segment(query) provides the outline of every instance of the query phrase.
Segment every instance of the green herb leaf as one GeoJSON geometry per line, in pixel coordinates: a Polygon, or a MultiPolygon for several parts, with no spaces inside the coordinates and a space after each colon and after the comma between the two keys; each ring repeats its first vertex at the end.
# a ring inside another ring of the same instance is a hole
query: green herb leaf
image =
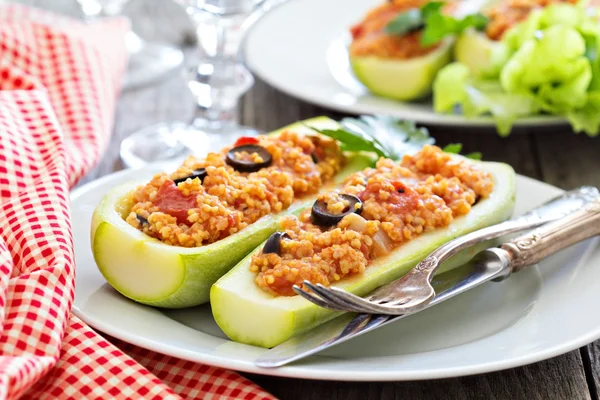
{"type": "MultiPolygon", "coordinates": [[[[362,116],[358,118],[345,118],[340,121],[341,129],[334,130],[328,129],[320,129],[307,125],[310,129],[339,141],[341,150],[356,152],[362,151],[375,153],[380,157],[389,158],[396,161],[406,154],[412,154],[418,152],[425,144],[434,144],[435,140],[430,136],[428,130],[422,127],[417,127],[415,121],[408,121],[386,116],[362,116]]],[[[459,143],[452,143],[445,146],[442,150],[447,153],[460,154],[463,146],[459,143]]],[[[481,160],[482,155],[479,151],[465,155],[466,158],[481,160]]]]}
{"type": "Polygon", "coordinates": [[[462,144],[458,143],[453,143],[446,145],[442,150],[447,153],[456,154],[460,154],[460,152],[462,149],[462,144]]]}
{"type": "Polygon", "coordinates": [[[421,12],[424,20],[433,15],[440,14],[443,7],[445,3],[443,2],[436,1],[432,1],[427,3],[421,7],[421,12]]]}
{"type": "MultiPolygon", "coordinates": [[[[458,143],[452,143],[443,147],[442,150],[447,153],[454,154],[460,154],[463,148],[462,144],[458,143]]],[[[480,152],[474,152],[464,155],[464,157],[475,160],[481,160],[482,158],[482,153],[480,152]]]]}
{"type": "Polygon", "coordinates": [[[410,154],[418,151],[426,144],[433,144],[434,140],[425,128],[417,127],[414,122],[401,120],[386,116],[362,116],[358,118],[345,118],[340,121],[341,129],[335,130],[322,130],[309,126],[313,130],[339,141],[342,149],[346,151],[361,151],[372,152],[382,157],[398,160],[405,154],[410,154]]]}
{"type": "Polygon", "coordinates": [[[457,19],[451,16],[443,15],[442,10],[445,3],[436,1],[433,1],[426,4],[420,9],[411,9],[400,14],[388,23],[384,29],[387,34],[394,35],[404,35],[413,31],[423,29],[420,41],[421,46],[432,46],[448,36],[459,34],[470,27],[480,30],[485,28],[488,22],[488,18],[481,13],[471,14],[466,16],[462,19],[457,19]]]}
{"type": "Polygon", "coordinates": [[[470,159],[477,160],[482,160],[482,153],[480,152],[471,152],[473,153],[466,154],[465,157],[470,159]]]}
{"type": "Polygon", "coordinates": [[[428,16],[428,18],[420,39],[420,44],[423,46],[430,46],[437,43],[447,36],[452,35],[458,32],[459,21],[451,17],[447,17],[439,13],[428,16]]]}
{"type": "Polygon", "coordinates": [[[484,30],[489,22],[489,18],[480,13],[473,14],[467,15],[464,19],[460,21],[458,26],[459,32],[461,32],[470,27],[472,27],[477,30],[484,30]]]}
{"type": "Polygon", "coordinates": [[[385,27],[384,30],[387,34],[394,35],[404,35],[412,31],[420,29],[424,26],[424,19],[423,21],[421,10],[417,9],[411,9],[407,11],[402,13],[401,13],[395,18],[390,21],[385,27]]]}
{"type": "Polygon", "coordinates": [[[457,19],[451,16],[444,15],[442,12],[443,3],[437,2],[432,2],[425,5],[422,10],[424,16],[425,26],[420,41],[421,45],[426,46],[434,45],[446,37],[459,34],[468,28],[472,27],[478,30],[484,29],[488,23],[489,19],[481,13],[471,14],[466,16],[462,19],[457,19]]]}
{"type": "Polygon", "coordinates": [[[321,130],[314,127],[309,127],[312,129],[323,135],[328,136],[340,142],[340,146],[343,151],[350,151],[357,152],[362,151],[373,152],[382,157],[387,157],[390,155],[378,144],[366,138],[364,138],[354,133],[343,130],[321,130]]]}

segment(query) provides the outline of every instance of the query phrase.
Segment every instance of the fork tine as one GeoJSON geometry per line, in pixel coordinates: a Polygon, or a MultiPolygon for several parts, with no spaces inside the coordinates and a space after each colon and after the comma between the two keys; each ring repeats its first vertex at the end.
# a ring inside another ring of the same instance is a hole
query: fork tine
{"type": "MultiPolygon", "coordinates": [[[[396,308],[391,308],[392,304],[402,306],[411,299],[393,300],[391,304],[384,306],[379,303],[382,299],[389,296],[387,284],[371,292],[367,298],[360,297],[341,289],[334,287],[330,288],[340,299],[349,304],[358,312],[369,313],[383,313],[399,315],[403,312],[393,312],[396,308]]],[[[396,285],[404,285],[414,277],[421,278],[422,273],[416,273],[414,268],[397,281],[396,285]]]]}
{"type": "Polygon", "coordinates": [[[319,306],[325,308],[330,309],[336,311],[347,311],[344,309],[338,308],[334,303],[330,303],[324,300],[320,297],[308,292],[294,284],[293,289],[297,294],[319,306]]]}
{"type": "Polygon", "coordinates": [[[301,295],[308,300],[322,307],[338,311],[374,314],[395,315],[402,315],[417,311],[430,302],[434,294],[427,297],[418,297],[413,300],[410,298],[402,302],[394,301],[388,304],[379,304],[373,301],[367,300],[341,289],[334,287],[327,287],[321,284],[314,284],[306,280],[302,283],[312,291],[308,292],[295,285],[293,289],[297,293],[301,295]]]}
{"type": "Polygon", "coordinates": [[[321,284],[314,284],[308,281],[304,281],[304,285],[308,287],[326,301],[334,304],[341,309],[345,311],[352,311],[345,302],[340,299],[334,295],[329,291],[327,287],[326,287],[321,284]]]}
{"type": "Polygon", "coordinates": [[[415,301],[410,300],[406,303],[398,305],[376,305],[375,307],[380,310],[381,314],[392,315],[400,315],[409,314],[420,310],[429,303],[433,300],[434,296],[430,296],[426,298],[421,298],[415,301]]]}
{"type": "Polygon", "coordinates": [[[414,299],[409,298],[400,302],[397,300],[393,300],[388,304],[382,304],[362,298],[346,291],[335,287],[331,287],[330,290],[342,300],[352,306],[354,311],[368,313],[373,313],[391,315],[400,315],[410,313],[420,309],[431,301],[435,295],[434,290],[426,297],[422,297],[414,299]]]}
{"type": "Polygon", "coordinates": [[[419,310],[433,299],[434,294],[427,297],[423,297],[413,300],[409,299],[402,303],[382,304],[374,303],[337,288],[332,287],[336,294],[352,305],[365,310],[364,312],[389,315],[401,315],[410,313],[419,310]]]}
{"type": "Polygon", "coordinates": [[[341,289],[335,287],[331,287],[330,290],[333,294],[346,303],[351,307],[352,307],[352,311],[364,313],[377,314],[381,314],[381,309],[378,304],[360,297],[341,289]]]}

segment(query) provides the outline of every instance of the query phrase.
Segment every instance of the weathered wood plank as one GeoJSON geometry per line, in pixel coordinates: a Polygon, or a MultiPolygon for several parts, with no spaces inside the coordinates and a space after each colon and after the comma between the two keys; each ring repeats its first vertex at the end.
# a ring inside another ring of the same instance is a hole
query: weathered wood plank
{"type": "Polygon", "coordinates": [[[246,374],[245,375],[279,398],[292,400],[297,399],[305,400],[330,399],[350,400],[401,399],[416,399],[420,400],[439,399],[456,399],[467,400],[476,399],[545,400],[550,399],[559,400],[591,399],[585,383],[585,377],[576,351],[562,356],[528,366],[499,372],[460,378],[428,381],[404,382],[334,382],[278,378],[246,374]]]}
{"type": "Polygon", "coordinates": [[[586,371],[588,380],[588,384],[592,397],[596,400],[600,398],[600,340],[587,346],[581,351],[585,352],[584,359],[588,359],[590,363],[589,367],[586,371]]]}
{"type": "Polygon", "coordinates": [[[546,182],[567,189],[582,185],[592,185],[600,187],[600,174],[598,168],[600,164],[600,139],[588,137],[584,134],[574,134],[569,132],[545,134],[541,133],[534,136],[539,155],[540,166],[546,182]]]}

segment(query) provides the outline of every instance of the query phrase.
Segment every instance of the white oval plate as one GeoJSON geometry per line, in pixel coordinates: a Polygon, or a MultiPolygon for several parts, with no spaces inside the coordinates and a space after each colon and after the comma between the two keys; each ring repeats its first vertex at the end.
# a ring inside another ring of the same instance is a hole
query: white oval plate
{"type": "MultiPolygon", "coordinates": [[[[96,267],[90,247],[89,232],[92,212],[104,194],[113,187],[127,181],[149,178],[165,167],[158,165],[138,170],[128,170],[113,174],[72,191],[72,215],[77,271],[74,313],[94,328],[120,339],[154,351],[205,364],[254,373],[301,378],[360,381],[407,380],[441,378],[493,371],[523,365],[565,353],[600,338],[600,321],[589,307],[600,303],[600,292],[596,289],[600,278],[600,252],[596,248],[594,240],[583,243],[546,260],[537,267],[518,273],[501,283],[489,283],[435,307],[345,343],[292,365],[277,369],[260,369],[252,362],[264,353],[265,349],[236,343],[228,340],[215,323],[208,305],[182,310],[160,310],[138,304],[123,297],[108,285],[96,267]]],[[[517,214],[526,211],[560,192],[557,188],[519,175],[517,182],[517,214]]]]}
{"type": "MultiPolygon", "coordinates": [[[[253,25],[245,38],[244,53],[246,64],[255,74],[272,86],[292,96],[323,107],[354,114],[384,114],[432,125],[461,126],[495,126],[493,119],[489,117],[466,118],[460,115],[438,114],[434,112],[430,101],[409,103],[390,100],[372,95],[353,75],[349,66],[347,48],[349,27],[362,19],[366,12],[374,6],[381,4],[382,0],[288,0],[272,8],[253,25]]],[[[536,126],[561,125],[566,123],[563,118],[551,116],[540,116],[519,119],[514,126],[536,126]]]]}

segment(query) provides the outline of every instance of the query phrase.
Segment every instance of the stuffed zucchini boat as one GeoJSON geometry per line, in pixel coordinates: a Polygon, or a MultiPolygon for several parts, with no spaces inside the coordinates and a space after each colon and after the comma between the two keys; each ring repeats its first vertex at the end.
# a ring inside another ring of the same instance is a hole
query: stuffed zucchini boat
{"type": "MultiPolygon", "coordinates": [[[[472,231],[503,221],[511,216],[515,199],[515,173],[510,166],[500,163],[473,161],[457,155],[451,155],[434,146],[426,145],[421,151],[398,162],[382,158],[376,166],[350,175],[338,190],[320,194],[311,209],[307,209],[298,216],[286,216],[281,223],[282,230],[278,231],[233,269],[216,282],[212,288],[210,301],[214,318],[222,330],[234,341],[267,348],[275,346],[294,336],[336,317],[339,313],[318,306],[295,294],[293,285],[302,285],[304,280],[339,287],[361,296],[403,275],[441,244],[472,231]]],[[[458,264],[445,264],[440,273],[458,264]]]]}
{"type": "Polygon", "coordinates": [[[454,38],[447,38],[434,44],[423,46],[420,41],[423,27],[418,16],[411,22],[410,15],[419,13],[418,8],[427,1],[411,0],[396,0],[384,4],[370,11],[363,20],[351,28],[352,41],[349,47],[349,59],[351,67],[357,79],[376,95],[402,101],[408,101],[422,98],[431,93],[433,80],[440,69],[451,61],[451,50],[454,38]],[[387,27],[402,15],[409,17],[398,33],[391,33],[387,27]]]}
{"type": "Polygon", "coordinates": [[[125,296],[144,304],[169,308],[189,307],[208,301],[210,286],[278,228],[281,214],[295,213],[311,204],[318,192],[341,182],[350,173],[364,168],[374,161],[370,156],[360,154],[344,155],[336,141],[313,132],[305,124],[322,129],[334,129],[339,126],[335,121],[322,117],[297,123],[270,134],[253,138],[240,138],[233,147],[209,154],[203,159],[189,157],[174,173],[157,173],[150,182],[124,184],[107,193],[94,212],[91,229],[92,250],[97,266],[109,284],[125,296]]]}

